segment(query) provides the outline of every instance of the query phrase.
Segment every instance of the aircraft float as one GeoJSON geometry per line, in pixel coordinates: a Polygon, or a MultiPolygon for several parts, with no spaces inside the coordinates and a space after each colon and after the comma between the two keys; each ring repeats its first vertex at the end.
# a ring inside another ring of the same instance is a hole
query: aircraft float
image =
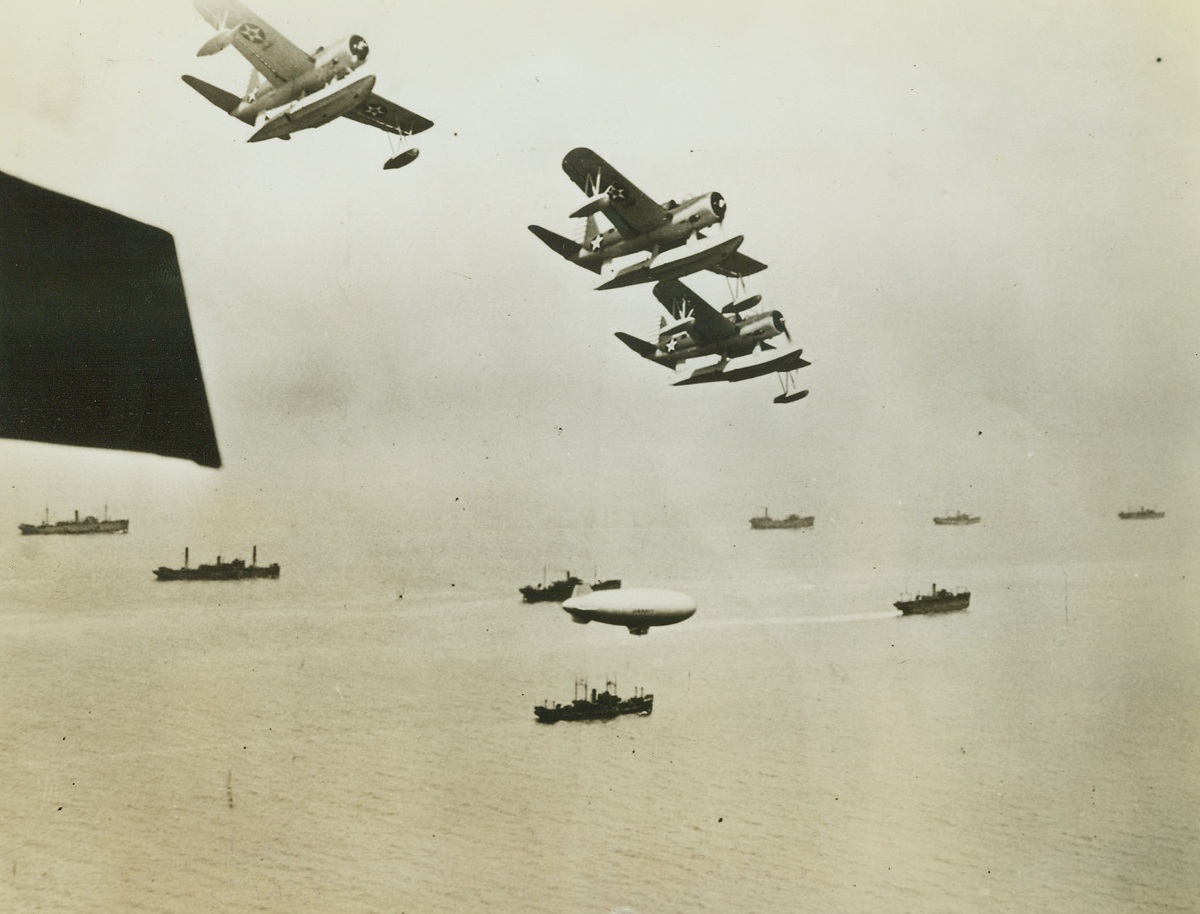
{"type": "Polygon", "coordinates": [[[537,225],[529,225],[530,231],[565,259],[598,274],[614,259],[648,250],[650,258],[620,270],[597,289],[612,289],[645,282],[675,279],[705,269],[729,277],[742,277],[766,270],[766,265],[738,251],[744,237],[704,236],[704,230],[723,222],[728,207],[721,193],[711,192],[683,200],[658,204],[592,150],[580,146],[566,154],[561,167],[568,176],[590,199],[570,217],[586,219],[583,242],[578,243],[537,225]],[[596,221],[596,214],[601,212],[614,227],[602,232],[596,221]]]}
{"type": "MultiPolygon", "coordinates": [[[[342,116],[404,138],[429,129],[433,122],[373,93],[376,76],[363,76],[343,86],[336,85],[365,63],[370,47],[360,35],[352,35],[332,45],[307,54],[237,0],[194,0],[194,6],[218,32],[200,47],[197,56],[210,56],[231,45],[249,61],[253,68],[247,92],[241,98],[187,74],[181,79],[225,113],[257,129],[248,142],[277,138],[287,140],[297,131],[318,127],[342,116]]],[[[388,158],[383,169],[399,169],[415,160],[420,151],[413,147],[388,158]]]]}

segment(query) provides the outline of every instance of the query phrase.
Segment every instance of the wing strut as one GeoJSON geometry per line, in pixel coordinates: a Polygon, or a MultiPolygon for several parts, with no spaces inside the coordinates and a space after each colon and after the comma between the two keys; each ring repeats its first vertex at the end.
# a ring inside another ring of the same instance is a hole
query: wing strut
{"type": "Polygon", "coordinates": [[[782,393],[774,398],[773,402],[779,404],[791,403],[807,397],[809,391],[795,389],[799,388],[798,369],[776,373],[782,388],[782,393]]]}
{"type": "Polygon", "coordinates": [[[397,127],[400,131],[398,140],[395,133],[386,132],[390,155],[383,165],[383,170],[392,170],[404,167],[414,161],[419,154],[419,148],[405,148],[405,143],[413,134],[413,130],[406,130],[402,127],[397,127]]]}

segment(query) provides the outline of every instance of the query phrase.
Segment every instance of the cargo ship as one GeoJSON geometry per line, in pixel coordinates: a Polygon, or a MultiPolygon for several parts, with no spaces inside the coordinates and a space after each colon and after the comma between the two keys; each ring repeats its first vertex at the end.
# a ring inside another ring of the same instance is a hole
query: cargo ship
{"type": "MultiPolygon", "coordinates": [[[[567,571],[565,578],[551,582],[546,583],[544,570],[544,580],[542,584],[529,585],[518,589],[525,603],[548,602],[561,602],[571,597],[576,585],[585,583],[581,579],[567,571]]],[[[622,583],[621,579],[610,579],[605,581],[598,580],[590,586],[593,591],[619,589],[622,583]]]]}
{"type": "Polygon", "coordinates": [[[771,529],[797,529],[813,527],[814,516],[800,516],[793,513],[782,519],[770,518],[768,510],[764,507],[764,515],[750,519],[750,525],[754,530],[771,529]]]}
{"type": "Polygon", "coordinates": [[[650,715],[653,707],[653,695],[646,695],[643,689],[636,689],[633,697],[622,699],[617,695],[615,682],[608,681],[604,692],[598,694],[594,688],[590,690],[590,699],[586,680],[577,680],[575,686],[575,698],[569,705],[563,705],[559,703],[535,706],[535,715],[539,723],[552,723],[562,720],[604,720],[627,714],[650,715]],[[579,698],[581,690],[584,697],[579,698]]]}
{"type": "Polygon", "coordinates": [[[235,559],[224,563],[219,555],[215,564],[206,565],[202,564],[194,568],[188,566],[189,550],[185,548],[184,567],[176,569],[161,567],[153,571],[158,581],[224,581],[263,578],[277,579],[280,575],[280,567],[277,562],[267,566],[257,566],[257,551],[255,546],[252,553],[252,560],[249,565],[242,559],[235,559]]]}
{"type": "Polygon", "coordinates": [[[933,518],[933,522],[938,525],[967,525],[979,523],[981,519],[980,516],[972,516],[961,511],[951,515],[940,516],[933,518]]]}
{"type": "Polygon", "coordinates": [[[969,591],[961,591],[957,593],[944,589],[938,589],[935,584],[931,586],[931,593],[918,595],[910,599],[901,599],[893,604],[905,615],[939,613],[964,610],[968,607],[971,595],[969,591]]]}
{"type": "Polygon", "coordinates": [[[1141,507],[1140,509],[1119,512],[1119,518],[1124,520],[1133,519],[1159,519],[1165,517],[1165,512],[1160,512],[1149,508],[1141,507]]]}
{"type": "Polygon", "coordinates": [[[24,524],[18,525],[22,535],[51,535],[55,534],[72,535],[103,533],[127,533],[129,524],[128,519],[108,519],[106,510],[103,521],[91,515],[80,520],[79,512],[75,511],[74,520],[58,521],[52,524],[49,522],[48,508],[43,523],[38,525],[24,524]]]}

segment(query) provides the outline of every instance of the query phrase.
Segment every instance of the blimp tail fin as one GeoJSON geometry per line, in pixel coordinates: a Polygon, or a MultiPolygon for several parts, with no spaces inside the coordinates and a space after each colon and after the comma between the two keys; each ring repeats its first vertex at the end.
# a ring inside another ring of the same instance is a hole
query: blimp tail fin
{"type": "Polygon", "coordinates": [[[581,583],[575,585],[571,597],[573,598],[582,597],[592,593],[593,592],[592,587],[586,584],[581,583]]]}

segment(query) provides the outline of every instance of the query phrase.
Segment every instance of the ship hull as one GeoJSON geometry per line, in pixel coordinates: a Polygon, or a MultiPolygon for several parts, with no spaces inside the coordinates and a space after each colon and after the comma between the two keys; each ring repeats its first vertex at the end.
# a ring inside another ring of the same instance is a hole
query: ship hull
{"type": "Polygon", "coordinates": [[[93,522],[61,522],[54,524],[33,525],[29,524],[20,524],[19,528],[22,535],[79,535],[103,533],[127,533],[129,520],[106,520],[93,522]]]}
{"type": "Polygon", "coordinates": [[[1165,512],[1157,512],[1151,511],[1149,512],[1120,512],[1118,516],[1123,520],[1136,520],[1159,519],[1165,517],[1165,512]]]}
{"type": "Polygon", "coordinates": [[[814,516],[795,518],[794,520],[786,519],[752,518],[749,523],[754,530],[772,529],[799,529],[812,527],[814,523],[814,516]]]}
{"type": "Polygon", "coordinates": [[[893,605],[905,615],[928,614],[934,614],[965,610],[968,606],[970,601],[970,593],[943,598],[914,600],[908,601],[897,601],[893,605]]]}
{"type": "Polygon", "coordinates": [[[252,579],[277,579],[281,575],[278,563],[267,566],[238,566],[231,563],[215,566],[201,566],[197,568],[188,568],[174,569],[161,567],[153,571],[158,581],[228,581],[252,579]]]}
{"type": "Polygon", "coordinates": [[[979,523],[981,518],[977,516],[973,517],[960,518],[940,517],[934,517],[933,522],[937,525],[970,525],[979,523]]]}
{"type": "MultiPolygon", "coordinates": [[[[581,579],[573,578],[557,581],[545,586],[527,586],[519,589],[524,602],[528,603],[547,602],[563,602],[572,596],[575,586],[583,583],[581,579]]],[[[592,591],[598,591],[620,589],[622,581],[617,578],[604,581],[598,581],[591,585],[592,591]]]]}
{"type": "Polygon", "coordinates": [[[608,720],[618,716],[630,714],[649,715],[653,707],[653,695],[631,698],[612,703],[577,701],[565,706],[537,706],[534,710],[538,722],[551,724],[560,721],[587,720],[608,720]]]}

